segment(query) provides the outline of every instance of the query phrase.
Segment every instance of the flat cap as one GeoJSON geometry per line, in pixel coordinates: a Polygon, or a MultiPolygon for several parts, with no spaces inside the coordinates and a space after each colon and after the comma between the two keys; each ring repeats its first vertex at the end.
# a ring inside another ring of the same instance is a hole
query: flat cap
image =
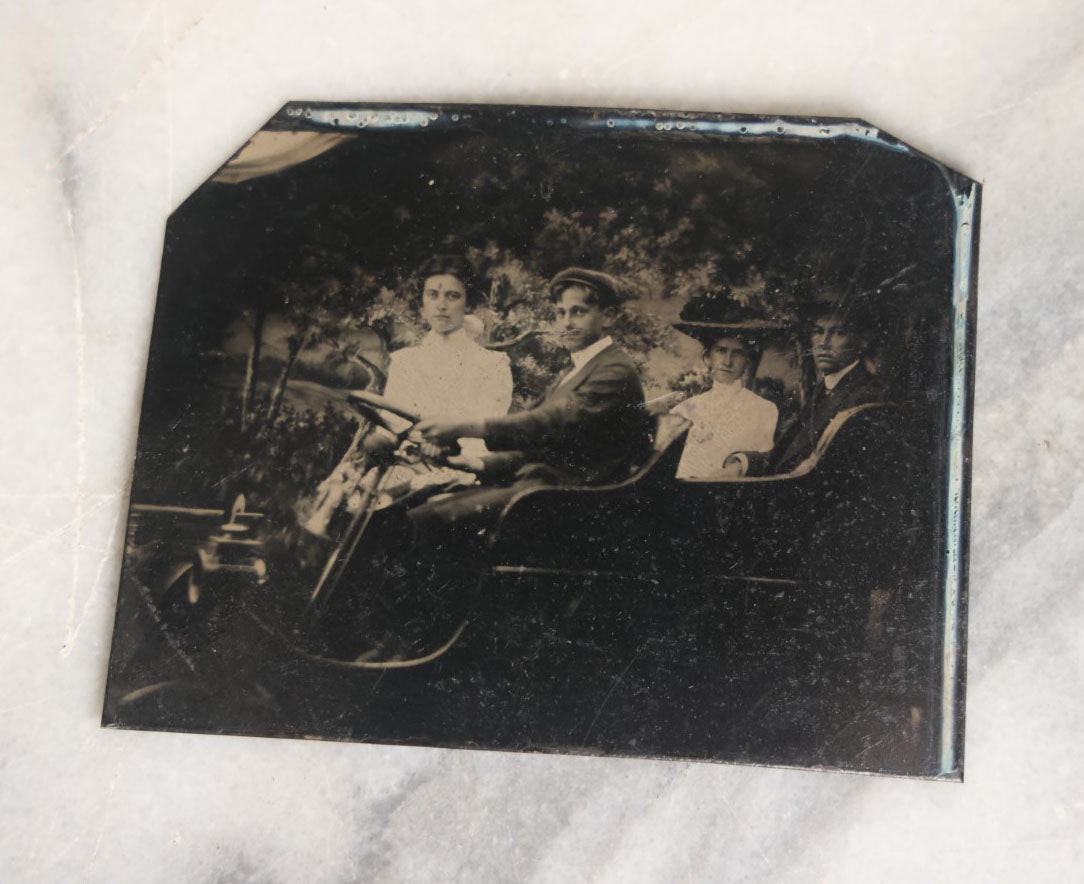
{"type": "Polygon", "coordinates": [[[548,286],[552,298],[557,299],[563,290],[572,285],[582,285],[596,292],[600,307],[604,308],[617,306],[624,300],[622,286],[616,278],[604,272],[576,267],[569,267],[553,277],[548,286]]]}

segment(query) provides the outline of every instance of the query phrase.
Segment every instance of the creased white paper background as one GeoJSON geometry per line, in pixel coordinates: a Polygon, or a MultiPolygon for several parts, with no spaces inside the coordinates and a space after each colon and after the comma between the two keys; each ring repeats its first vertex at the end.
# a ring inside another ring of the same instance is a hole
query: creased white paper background
{"type": "Polygon", "coordinates": [[[5,3],[0,11],[0,206],[0,879],[15,881],[567,881],[848,881],[1069,880],[1084,862],[1083,554],[1084,302],[1080,294],[1084,124],[1084,6],[1075,1],[675,2],[662,3],[368,2],[109,2],[5,3]],[[138,410],[165,217],[288,98],[560,103],[862,117],[984,182],[974,477],[966,786],[747,768],[105,731],[98,728],[138,410]]]}

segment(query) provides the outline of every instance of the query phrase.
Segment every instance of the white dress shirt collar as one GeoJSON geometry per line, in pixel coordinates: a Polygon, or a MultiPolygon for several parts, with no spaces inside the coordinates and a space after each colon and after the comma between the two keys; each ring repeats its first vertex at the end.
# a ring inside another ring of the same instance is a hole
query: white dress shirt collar
{"type": "Polygon", "coordinates": [[[573,367],[557,386],[562,387],[577,376],[586,364],[597,355],[612,345],[614,340],[610,336],[606,336],[577,352],[570,352],[573,367]]]}
{"type": "Polygon", "coordinates": [[[594,343],[586,347],[579,351],[570,353],[574,367],[573,372],[577,371],[597,355],[612,345],[614,340],[609,336],[604,336],[594,343]]]}
{"type": "Polygon", "coordinates": [[[854,362],[836,372],[824,376],[824,383],[826,388],[829,392],[833,390],[846,375],[858,365],[859,360],[855,360],[854,362]]]}

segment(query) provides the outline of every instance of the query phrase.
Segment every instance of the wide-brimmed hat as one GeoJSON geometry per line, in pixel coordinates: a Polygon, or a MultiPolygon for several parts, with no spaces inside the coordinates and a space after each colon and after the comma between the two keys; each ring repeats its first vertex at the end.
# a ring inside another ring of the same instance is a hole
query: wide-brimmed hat
{"type": "Polygon", "coordinates": [[[736,300],[727,289],[699,296],[690,300],[682,310],[678,321],[671,324],[676,330],[696,340],[706,348],[722,337],[730,335],[758,348],[764,337],[787,327],[788,323],[784,319],[767,315],[736,300]]]}
{"type": "Polygon", "coordinates": [[[624,299],[624,290],[619,280],[609,274],[599,271],[577,267],[570,267],[553,276],[548,285],[551,298],[557,299],[565,288],[574,285],[582,285],[596,292],[600,308],[618,307],[624,299]]]}

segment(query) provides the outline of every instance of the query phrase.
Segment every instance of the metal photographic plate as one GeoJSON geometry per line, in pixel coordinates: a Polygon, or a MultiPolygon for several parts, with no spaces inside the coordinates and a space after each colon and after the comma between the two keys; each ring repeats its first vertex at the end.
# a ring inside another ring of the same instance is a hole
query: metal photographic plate
{"type": "Polygon", "coordinates": [[[152,334],[103,719],[109,727],[810,767],[955,780],[962,779],[969,479],[980,185],[864,121],[585,108],[288,103],[168,218],[152,334]]]}

